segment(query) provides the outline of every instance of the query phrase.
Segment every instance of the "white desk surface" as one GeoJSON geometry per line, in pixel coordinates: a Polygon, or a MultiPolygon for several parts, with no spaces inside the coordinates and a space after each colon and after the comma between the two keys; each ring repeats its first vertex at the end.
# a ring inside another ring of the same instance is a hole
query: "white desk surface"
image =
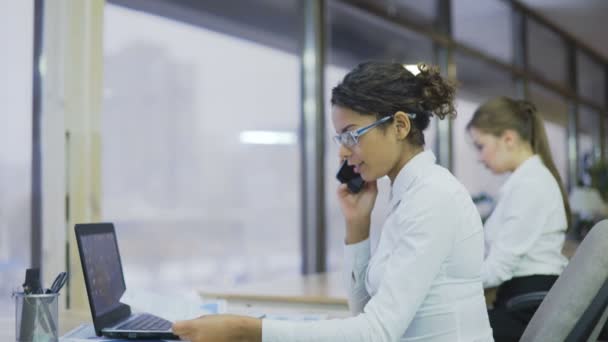
{"type": "Polygon", "coordinates": [[[238,300],[249,299],[261,301],[268,301],[294,303],[299,303],[329,305],[347,305],[347,298],[342,279],[342,273],[337,272],[285,277],[277,279],[220,290],[208,288],[200,289],[199,294],[204,298],[221,298],[229,300],[238,300]]]}
{"type": "Polygon", "coordinates": [[[322,313],[327,314],[329,318],[338,318],[350,316],[347,303],[347,297],[340,271],[320,274],[291,276],[225,289],[204,288],[198,291],[203,299],[226,299],[228,312],[237,313],[248,312],[272,314],[322,313]]]}

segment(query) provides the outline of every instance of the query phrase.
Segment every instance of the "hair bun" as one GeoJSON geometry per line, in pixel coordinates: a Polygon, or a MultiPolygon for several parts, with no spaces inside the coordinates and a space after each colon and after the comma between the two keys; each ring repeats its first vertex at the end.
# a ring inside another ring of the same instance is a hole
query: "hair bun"
{"type": "Polygon", "coordinates": [[[453,103],[455,95],[455,87],[452,82],[448,81],[441,77],[438,66],[431,66],[421,63],[418,66],[419,73],[415,76],[420,88],[420,99],[418,106],[423,110],[427,112],[433,113],[442,119],[448,116],[455,117],[456,113],[453,103]]]}

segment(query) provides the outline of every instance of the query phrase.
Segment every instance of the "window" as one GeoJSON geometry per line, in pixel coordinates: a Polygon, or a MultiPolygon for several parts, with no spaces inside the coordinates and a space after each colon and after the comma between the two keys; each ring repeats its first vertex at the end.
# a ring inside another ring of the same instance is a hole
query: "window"
{"type": "Polygon", "coordinates": [[[473,0],[453,0],[452,5],[453,29],[453,35],[455,40],[460,41],[483,52],[509,63],[512,61],[513,54],[512,47],[512,21],[510,4],[504,1],[494,0],[479,1],[473,0]]]}
{"type": "Polygon", "coordinates": [[[561,38],[556,33],[532,20],[528,20],[528,62],[530,69],[537,73],[544,78],[550,80],[558,82],[565,85],[567,81],[567,73],[566,50],[565,45],[561,38]]]}
{"type": "Polygon", "coordinates": [[[586,99],[594,101],[597,105],[606,105],[606,78],[606,74],[602,66],[589,57],[587,54],[577,51],[578,91],[580,96],[586,99]]]}
{"type": "Polygon", "coordinates": [[[105,19],[105,81],[103,123],[103,218],[116,224],[127,281],[131,287],[168,289],[231,285],[284,274],[297,274],[300,269],[300,159],[297,135],[299,120],[299,58],[291,54],[237,37],[108,4],[105,19]]]}
{"type": "Polygon", "coordinates": [[[4,317],[13,317],[13,305],[6,302],[11,300],[9,294],[23,282],[24,269],[30,266],[31,243],[30,231],[31,200],[32,100],[32,71],[34,10],[33,1],[25,1],[11,2],[0,2],[0,39],[4,46],[0,59],[0,102],[3,108],[0,112],[0,182],[0,244],[0,294],[0,321],[4,317]]]}
{"type": "Polygon", "coordinates": [[[510,74],[480,60],[463,53],[455,53],[455,62],[457,66],[457,76],[459,84],[458,91],[476,94],[481,98],[487,100],[493,97],[500,96],[507,96],[513,98],[517,97],[514,80],[510,74]]]}

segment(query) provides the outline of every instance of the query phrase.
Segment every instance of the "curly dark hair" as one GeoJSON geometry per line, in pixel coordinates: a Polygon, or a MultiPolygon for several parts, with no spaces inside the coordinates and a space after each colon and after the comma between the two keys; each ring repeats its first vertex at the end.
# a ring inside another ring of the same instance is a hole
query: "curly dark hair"
{"type": "Polygon", "coordinates": [[[453,103],[455,94],[455,85],[441,77],[438,67],[424,64],[418,64],[419,73],[415,76],[401,64],[397,63],[372,61],[360,64],[345,76],[341,83],[332,90],[331,104],[350,109],[364,115],[374,115],[379,118],[392,115],[399,111],[416,114],[412,126],[408,139],[413,144],[417,146],[423,146],[425,142],[423,132],[430,124],[430,116],[435,115],[444,120],[445,116],[454,117],[456,113],[453,103]]]}

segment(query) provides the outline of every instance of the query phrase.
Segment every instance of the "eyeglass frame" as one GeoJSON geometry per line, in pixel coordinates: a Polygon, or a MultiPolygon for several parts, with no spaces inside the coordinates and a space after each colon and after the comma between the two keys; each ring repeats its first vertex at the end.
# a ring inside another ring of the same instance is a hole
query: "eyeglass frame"
{"type": "MultiPolygon", "coordinates": [[[[359,144],[359,137],[363,135],[372,129],[390,120],[394,117],[394,113],[393,115],[386,116],[376,121],[371,124],[361,128],[341,133],[337,135],[333,136],[333,140],[338,146],[342,145],[348,148],[351,148],[359,144]],[[349,137],[353,143],[344,143],[349,137]]],[[[412,119],[416,119],[416,113],[405,113],[412,119]]]]}

